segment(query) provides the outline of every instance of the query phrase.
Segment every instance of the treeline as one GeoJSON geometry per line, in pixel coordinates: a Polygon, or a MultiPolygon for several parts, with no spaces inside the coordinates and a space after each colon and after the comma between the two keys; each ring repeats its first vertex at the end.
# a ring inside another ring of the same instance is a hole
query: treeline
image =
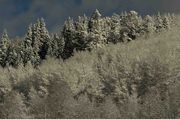
{"type": "Polygon", "coordinates": [[[125,12],[120,14],[115,14],[111,17],[103,17],[97,9],[90,17],[84,16],[79,16],[77,22],[70,18],[66,20],[62,29],[59,34],[50,34],[47,29],[43,18],[37,20],[36,24],[31,24],[28,28],[27,34],[25,36],[22,40],[10,40],[6,31],[2,35],[0,43],[0,65],[3,67],[10,66],[17,67],[22,64],[25,66],[29,63],[36,67],[40,65],[42,61],[48,57],[53,57],[62,59],[66,59],[73,56],[74,51],[82,51],[86,50],[90,51],[95,48],[104,46],[111,43],[115,44],[119,42],[128,42],[142,36],[146,35],[146,36],[166,30],[171,28],[171,27],[175,22],[175,16],[172,14],[166,14],[162,15],[160,14],[152,16],[148,15],[144,17],[140,16],[136,11],[125,12]]]}
{"type": "Polygon", "coordinates": [[[180,52],[179,41],[180,27],[174,16],[169,14],[161,15],[140,17],[137,13],[133,11],[119,15],[114,15],[111,17],[102,17],[100,13],[96,10],[90,18],[84,16],[80,17],[76,22],[69,18],[65,23],[60,34],[49,34],[43,19],[39,19],[36,23],[29,26],[28,32],[23,40],[9,40],[7,32],[3,32],[1,44],[1,66],[5,68],[0,68],[0,119],[180,119],[180,92],[180,52]],[[134,42],[128,42],[132,40],[137,40],[134,42]],[[75,52],[77,51],[85,51],[83,52],[75,52]],[[177,24],[177,26],[172,25],[177,24]]]}

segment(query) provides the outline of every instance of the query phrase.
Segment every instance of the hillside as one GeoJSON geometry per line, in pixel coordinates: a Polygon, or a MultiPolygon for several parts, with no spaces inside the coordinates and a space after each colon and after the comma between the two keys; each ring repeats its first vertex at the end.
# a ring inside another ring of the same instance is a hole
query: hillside
{"type": "Polygon", "coordinates": [[[21,65],[17,68],[9,67],[0,69],[0,119],[10,118],[11,119],[180,119],[180,95],[179,93],[180,87],[180,26],[178,23],[169,29],[157,33],[153,33],[149,35],[145,35],[129,42],[110,43],[102,47],[95,48],[90,51],[75,51],[72,57],[65,60],[49,57],[41,63],[38,67],[34,68],[33,64],[29,63],[25,66],[21,65]]]}

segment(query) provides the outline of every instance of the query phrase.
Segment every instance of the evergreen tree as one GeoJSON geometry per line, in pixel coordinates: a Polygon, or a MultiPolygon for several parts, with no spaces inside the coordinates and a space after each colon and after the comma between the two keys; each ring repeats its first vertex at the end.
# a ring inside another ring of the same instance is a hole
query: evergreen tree
{"type": "Polygon", "coordinates": [[[52,38],[50,39],[52,40],[51,43],[50,47],[48,51],[48,53],[49,55],[57,58],[61,58],[62,54],[64,50],[64,48],[65,42],[63,37],[58,35],[59,34],[53,34],[52,38]]]}
{"type": "Polygon", "coordinates": [[[170,26],[171,22],[168,16],[165,15],[163,21],[163,25],[165,29],[170,29],[170,26]]]}
{"type": "Polygon", "coordinates": [[[7,63],[7,51],[10,44],[10,41],[6,30],[4,30],[4,31],[1,38],[0,45],[0,65],[3,67],[5,67],[7,63]]]}
{"type": "Polygon", "coordinates": [[[155,18],[155,20],[156,32],[158,32],[162,31],[163,27],[163,21],[162,17],[160,13],[158,13],[158,14],[155,18]]]}
{"type": "Polygon", "coordinates": [[[88,37],[87,39],[88,35],[88,18],[84,15],[83,17],[79,17],[77,22],[75,22],[75,30],[76,28],[75,35],[75,39],[73,40],[74,48],[77,50],[85,50],[89,48],[88,43],[89,45],[88,37]]]}
{"type": "Polygon", "coordinates": [[[25,38],[22,43],[21,46],[22,51],[21,55],[23,60],[23,64],[25,65],[29,62],[33,64],[35,66],[37,66],[40,62],[40,58],[38,52],[38,50],[36,50],[35,43],[33,43],[34,38],[33,33],[34,35],[33,30],[33,28],[31,24],[28,29],[28,31],[25,38]]]}
{"type": "Polygon", "coordinates": [[[126,26],[129,30],[128,36],[132,39],[136,39],[140,34],[141,31],[142,19],[138,14],[138,13],[134,11],[130,11],[127,16],[126,21],[127,19],[126,24],[126,26]]]}
{"type": "Polygon", "coordinates": [[[40,46],[40,48],[39,55],[41,59],[45,59],[48,53],[48,47],[49,49],[51,42],[50,44],[51,39],[50,41],[50,36],[48,30],[47,30],[45,22],[43,18],[40,19],[40,25],[39,23],[40,27],[40,32],[39,30],[40,34],[40,39],[39,39],[41,43],[40,46]]]}
{"type": "Polygon", "coordinates": [[[69,16],[68,20],[65,21],[62,32],[63,38],[64,36],[65,44],[63,54],[63,58],[65,59],[73,55],[74,47],[73,41],[75,38],[75,28],[73,18],[72,20],[69,16]]]}
{"type": "Polygon", "coordinates": [[[100,23],[102,19],[101,18],[102,16],[98,10],[97,9],[92,13],[89,23],[89,29],[90,31],[95,33],[99,31],[101,26],[100,27],[100,23]]]}
{"type": "Polygon", "coordinates": [[[152,17],[148,15],[147,15],[144,20],[143,26],[144,28],[144,32],[150,34],[154,32],[156,30],[154,21],[152,17]]]}
{"type": "Polygon", "coordinates": [[[90,42],[90,49],[96,48],[97,47],[101,47],[105,44],[107,43],[107,38],[104,37],[104,31],[103,27],[104,21],[101,16],[102,16],[98,10],[96,9],[93,13],[90,19],[89,23],[89,27],[90,35],[89,33],[88,39],[90,42]]]}
{"type": "Polygon", "coordinates": [[[43,18],[39,19],[38,19],[36,23],[34,25],[30,25],[28,29],[28,33],[27,33],[24,41],[22,42],[21,47],[21,54],[23,61],[23,62],[25,65],[29,62],[36,66],[40,64],[41,60],[45,59],[48,54],[48,50],[51,44],[50,42],[51,42],[48,30],[46,29],[46,25],[43,18]]]}
{"type": "Polygon", "coordinates": [[[20,58],[16,50],[16,46],[15,48],[14,44],[12,44],[8,47],[7,51],[6,55],[7,53],[7,60],[6,58],[7,62],[7,66],[9,66],[18,67],[18,66],[20,63],[20,58]]]}
{"type": "Polygon", "coordinates": [[[115,43],[120,42],[120,37],[121,37],[120,33],[121,27],[120,16],[116,14],[115,14],[111,17],[110,22],[110,30],[109,28],[110,33],[109,31],[108,42],[110,42],[115,43]]]}

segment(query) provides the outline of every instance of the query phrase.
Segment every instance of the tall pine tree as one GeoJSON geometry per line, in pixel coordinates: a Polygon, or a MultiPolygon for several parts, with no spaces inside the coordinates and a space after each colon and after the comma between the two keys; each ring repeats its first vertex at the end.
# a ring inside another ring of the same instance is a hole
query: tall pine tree
{"type": "Polygon", "coordinates": [[[8,48],[10,44],[10,41],[6,30],[4,30],[4,31],[1,38],[0,45],[0,65],[3,67],[5,67],[7,63],[7,54],[8,48]]]}

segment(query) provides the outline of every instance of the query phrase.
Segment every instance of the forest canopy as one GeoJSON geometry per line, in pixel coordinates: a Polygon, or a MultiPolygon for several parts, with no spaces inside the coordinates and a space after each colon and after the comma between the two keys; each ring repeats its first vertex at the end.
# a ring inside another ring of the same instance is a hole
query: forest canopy
{"type": "Polygon", "coordinates": [[[158,13],[157,15],[151,16],[148,15],[144,17],[140,16],[137,12],[133,11],[128,12],[124,12],[120,14],[115,14],[110,17],[103,17],[99,11],[95,10],[90,17],[85,16],[87,15],[77,17],[79,18],[75,22],[72,18],[68,18],[61,29],[60,33],[49,33],[47,27],[46,29],[46,24],[43,18],[37,20],[37,22],[29,25],[26,35],[23,39],[11,40],[9,39],[7,31],[5,30],[2,35],[0,42],[0,65],[3,67],[9,66],[16,67],[23,64],[24,66],[28,63],[31,63],[36,68],[44,60],[48,57],[53,57],[57,58],[66,59],[73,56],[74,51],[86,51],[86,50],[90,51],[93,49],[106,46],[108,44],[114,44],[122,42],[127,42],[135,40],[139,37],[146,36],[166,30],[170,29],[175,23],[175,14],[163,14],[158,13]]]}

